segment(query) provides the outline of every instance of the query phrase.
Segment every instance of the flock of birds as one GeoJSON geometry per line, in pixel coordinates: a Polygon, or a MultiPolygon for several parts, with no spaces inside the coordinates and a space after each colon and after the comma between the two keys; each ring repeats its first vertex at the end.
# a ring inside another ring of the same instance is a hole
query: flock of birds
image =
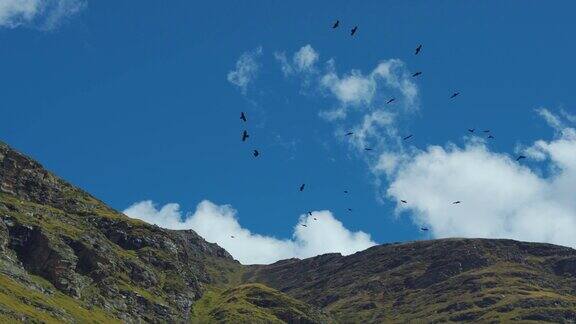
{"type": "MultiPolygon", "coordinates": [[[[245,143],[250,136],[247,130],[244,130],[241,137],[242,141],[245,143]]],[[[418,44],[414,51],[414,55],[419,55],[423,48],[423,44],[418,44]]],[[[350,29],[350,36],[354,36],[358,32],[358,27],[357,25],[350,29]]],[[[486,134],[488,139],[494,139],[494,137],[489,129],[481,131],[486,134]]],[[[241,112],[240,118],[245,124],[247,121],[246,112],[241,112]]],[[[340,27],[340,20],[336,20],[332,26],[332,30],[340,27]]],[[[455,91],[448,99],[453,99],[460,95],[460,91],[455,91]]],[[[254,149],[252,154],[256,158],[260,157],[260,152],[256,149],[254,149]]],[[[414,137],[412,133],[403,137],[402,140],[406,141],[414,137]]],[[[418,71],[411,75],[415,78],[421,76],[424,72],[418,71]]],[[[397,99],[393,97],[386,101],[386,104],[393,104],[397,99]]],[[[306,184],[302,183],[299,188],[300,193],[304,191],[306,184]]],[[[516,157],[516,162],[526,158],[527,157],[523,155],[516,157]]],[[[350,131],[345,134],[345,136],[350,136],[354,135],[354,132],[350,131]]],[[[452,202],[453,205],[462,204],[460,200],[452,202]]],[[[429,231],[429,228],[425,227],[420,227],[421,231],[429,231]]],[[[467,130],[470,133],[475,133],[476,129],[472,128],[467,130]]],[[[399,201],[404,204],[408,204],[407,200],[403,199],[399,201]]],[[[373,148],[367,147],[366,146],[365,151],[373,151],[373,148]]],[[[312,212],[308,210],[308,215],[312,216],[312,212]]],[[[308,227],[305,223],[300,225],[304,227],[308,227]]],[[[348,194],[348,190],[344,190],[344,194],[348,194]]],[[[346,209],[351,213],[351,207],[346,209]]],[[[313,216],[313,220],[317,220],[317,218],[313,216]]]]}

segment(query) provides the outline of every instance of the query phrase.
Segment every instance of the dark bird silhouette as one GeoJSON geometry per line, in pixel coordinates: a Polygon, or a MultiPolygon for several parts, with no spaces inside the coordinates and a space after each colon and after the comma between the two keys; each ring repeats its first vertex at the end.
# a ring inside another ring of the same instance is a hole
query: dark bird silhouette
{"type": "Polygon", "coordinates": [[[524,159],[527,157],[525,156],[521,155],[517,157],[516,160],[517,161],[522,160],[520,159],[524,159]]]}
{"type": "Polygon", "coordinates": [[[418,55],[420,52],[422,48],[422,44],[420,44],[416,47],[415,51],[415,55],[418,55]]]}
{"type": "Polygon", "coordinates": [[[342,191],[346,194],[348,194],[350,192],[347,190],[342,191]]]}
{"type": "Polygon", "coordinates": [[[400,200],[402,203],[407,204],[407,201],[405,200],[400,200]]]}
{"type": "Polygon", "coordinates": [[[459,204],[462,202],[460,201],[455,201],[451,204],[459,204]]]}
{"type": "Polygon", "coordinates": [[[423,74],[422,73],[422,72],[419,71],[415,73],[411,76],[413,77],[417,77],[423,74]]]}
{"type": "Polygon", "coordinates": [[[348,211],[351,212],[352,212],[352,209],[351,208],[347,208],[348,211]]]}
{"type": "Polygon", "coordinates": [[[358,28],[358,26],[355,26],[355,27],[351,29],[351,34],[350,32],[351,36],[354,36],[358,28]]]}
{"type": "Polygon", "coordinates": [[[347,132],[346,135],[347,136],[353,135],[355,133],[351,132],[347,132]]]}
{"type": "Polygon", "coordinates": [[[253,150],[253,155],[254,157],[258,157],[260,154],[258,150],[253,150]]]}
{"type": "Polygon", "coordinates": [[[312,216],[312,212],[310,211],[308,211],[308,213],[311,217],[312,216]]]}
{"type": "Polygon", "coordinates": [[[365,148],[365,151],[371,151],[374,149],[370,148],[365,148]]]}
{"type": "Polygon", "coordinates": [[[411,134],[403,138],[403,140],[407,140],[413,137],[413,135],[411,134]]]}
{"type": "Polygon", "coordinates": [[[395,98],[392,98],[388,100],[387,103],[388,104],[393,103],[395,100],[395,98]]]}
{"type": "Polygon", "coordinates": [[[304,227],[307,227],[307,225],[305,224],[300,224],[304,227]]]}
{"type": "Polygon", "coordinates": [[[459,92],[455,92],[451,95],[450,99],[454,98],[460,94],[459,92]]]}
{"type": "Polygon", "coordinates": [[[332,28],[334,29],[338,27],[339,27],[339,22],[340,24],[339,20],[335,20],[337,21],[333,24],[332,28]]]}
{"type": "Polygon", "coordinates": [[[490,135],[486,138],[490,139],[494,139],[495,137],[492,135],[490,135]]]}
{"type": "Polygon", "coordinates": [[[429,229],[425,227],[424,227],[419,228],[423,231],[428,231],[429,229]]]}
{"type": "Polygon", "coordinates": [[[244,112],[241,112],[241,114],[240,119],[245,122],[247,121],[247,120],[246,116],[244,112]]]}
{"type": "Polygon", "coordinates": [[[231,237],[231,238],[235,238],[232,234],[231,237]]]}
{"type": "Polygon", "coordinates": [[[242,140],[243,142],[247,140],[250,137],[247,131],[245,129],[242,134],[242,140]]]}
{"type": "Polygon", "coordinates": [[[474,129],[468,129],[469,132],[472,133],[476,130],[474,129]]]}
{"type": "Polygon", "coordinates": [[[312,219],[317,220],[317,218],[315,217],[312,219]]]}
{"type": "Polygon", "coordinates": [[[305,186],[305,184],[303,184],[299,187],[299,191],[302,192],[304,190],[305,186]]]}
{"type": "Polygon", "coordinates": [[[484,133],[488,133],[491,131],[489,130],[483,130],[484,133]]]}

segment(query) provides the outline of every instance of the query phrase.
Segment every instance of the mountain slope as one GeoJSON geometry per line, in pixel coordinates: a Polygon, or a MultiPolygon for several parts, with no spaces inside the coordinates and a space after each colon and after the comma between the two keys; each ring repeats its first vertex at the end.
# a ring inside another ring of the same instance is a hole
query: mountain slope
{"type": "Polygon", "coordinates": [[[325,309],[342,322],[402,322],[424,318],[431,322],[460,321],[470,320],[483,322],[519,320],[545,320],[555,322],[576,321],[576,251],[569,248],[546,244],[527,243],[507,240],[467,239],[438,240],[376,246],[356,254],[344,257],[338,254],[329,254],[303,260],[286,260],[264,266],[251,266],[245,274],[245,280],[249,282],[261,282],[301,300],[325,309]]]}

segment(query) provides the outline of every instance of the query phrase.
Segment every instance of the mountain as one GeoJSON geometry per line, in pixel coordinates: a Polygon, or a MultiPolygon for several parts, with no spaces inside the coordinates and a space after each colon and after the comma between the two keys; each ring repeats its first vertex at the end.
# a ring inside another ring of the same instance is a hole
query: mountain
{"type": "Polygon", "coordinates": [[[432,322],[492,322],[525,321],[576,322],[576,250],[560,246],[504,240],[472,239],[448,239],[380,245],[352,255],[328,254],[302,260],[294,259],[280,261],[270,265],[242,266],[218,245],[207,242],[192,230],[181,231],[167,230],[124,216],[97,199],[46,171],[40,164],[0,142],[0,322],[100,322],[285,323],[368,323],[421,321],[432,322]]]}

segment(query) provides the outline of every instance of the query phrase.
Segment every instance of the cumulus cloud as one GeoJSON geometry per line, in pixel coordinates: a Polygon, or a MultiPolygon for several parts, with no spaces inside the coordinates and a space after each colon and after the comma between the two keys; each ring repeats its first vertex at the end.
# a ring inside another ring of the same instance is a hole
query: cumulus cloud
{"type": "Polygon", "coordinates": [[[21,26],[26,26],[35,27],[48,30],[58,27],[61,22],[67,18],[81,11],[86,5],[85,0],[2,0],[0,3],[0,27],[11,28],[15,28],[21,26]]]}
{"type": "Polygon", "coordinates": [[[257,60],[262,54],[262,49],[263,48],[259,47],[252,51],[243,53],[239,58],[236,63],[235,69],[229,72],[227,76],[227,80],[238,87],[239,87],[242,93],[246,94],[249,84],[256,78],[260,68],[260,65],[257,60]]]}
{"type": "Polygon", "coordinates": [[[348,255],[375,245],[368,234],[361,231],[353,232],[348,229],[328,211],[316,211],[309,215],[301,215],[294,229],[292,239],[282,239],[253,233],[249,230],[241,226],[237,218],[237,212],[230,206],[226,205],[220,206],[206,200],[199,203],[194,213],[186,214],[182,213],[178,204],[171,203],[157,208],[152,201],[144,201],[136,203],[124,210],[124,214],[130,217],[139,219],[168,229],[193,229],[208,241],[216,243],[224,248],[239,261],[244,264],[268,264],[282,259],[293,258],[306,258],[321,254],[337,252],[348,255]]]}
{"type": "Polygon", "coordinates": [[[289,60],[284,52],[277,52],[274,54],[276,59],[279,61],[282,71],[285,76],[288,76],[295,73],[300,73],[307,74],[314,73],[316,69],[315,65],[319,59],[319,55],[315,49],[309,44],[307,44],[299,49],[293,56],[291,61],[289,60]]]}
{"type": "Polygon", "coordinates": [[[389,174],[390,184],[387,193],[389,197],[397,201],[401,199],[407,200],[409,204],[398,204],[398,211],[409,211],[416,223],[428,226],[435,237],[466,237],[509,238],[527,241],[546,242],[576,247],[576,201],[573,196],[573,189],[576,182],[576,132],[558,116],[545,109],[541,109],[537,112],[557,131],[554,140],[539,140],[526,149],[530,156],[545,162],[542,166],[550,170],[545,176],[537,170],[516,161],[514,156],[491,151],[481,139],[473,138],[463,148],[450,144],[445,147],[429,146],[426,150],[415,153],[407,163],[389,174]],[[458,206],[451,203],[457,200],[463,201],[458,206]]]}

